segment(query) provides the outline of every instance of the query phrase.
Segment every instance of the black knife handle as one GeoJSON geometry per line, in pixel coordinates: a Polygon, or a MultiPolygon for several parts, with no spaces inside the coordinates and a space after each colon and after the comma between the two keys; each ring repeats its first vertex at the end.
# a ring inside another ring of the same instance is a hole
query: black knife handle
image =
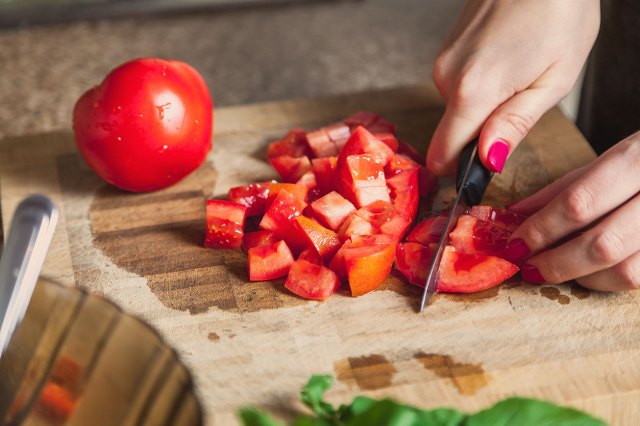
{"type": "Polygon", "coordinates": [[[478,138],[474,138],[470,143],[466,145],[461,154],[458,164],[456,182],[456,188],[459,192],[462,186],[468,205],[476,205],[480,203],[489,184],[494,174],[481,163],[478,150],[472,160],[471,157],[474,149],[478,144],[478,138]],[[466,182],[462,182],[466,168],[470,161],[472,161],[471,168],[466,182]]]}

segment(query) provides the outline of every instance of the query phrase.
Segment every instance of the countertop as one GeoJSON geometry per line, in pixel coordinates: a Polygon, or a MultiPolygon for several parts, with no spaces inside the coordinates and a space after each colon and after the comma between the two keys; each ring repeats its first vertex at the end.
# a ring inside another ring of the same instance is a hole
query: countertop
{"type": "Polygon", "coordinates": [[[438,48],[463,4],[462,0],[326,0],[297,4],[245,7],[229,10],[88,21],[0,30],[0,137],[34,134],[69,128],[71,112],[75,101],[85,90],[98,83],[116,65],[136,57],[151,56],[174,58],[188,62],[201,72],[209,85],[216,107],[290,98],[316,97],[372,89],[414,84],[430,80],[433,60],[438,48]]]}

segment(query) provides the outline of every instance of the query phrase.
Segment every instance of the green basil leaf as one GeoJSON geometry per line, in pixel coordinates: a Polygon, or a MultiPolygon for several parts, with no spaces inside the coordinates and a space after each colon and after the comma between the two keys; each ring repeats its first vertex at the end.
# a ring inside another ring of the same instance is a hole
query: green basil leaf
{"type": "Polygon", "coordinates": [[[284,426],[283,424],[275,420],[270,415],[252,407],[244,407],[239,410],[239,416],[243,426],[284,426]]]}
{"type": "Polygon", "coordinates": [[[349,412],[350,416],[345,416],[345,426],[365,426],[369,425],[384,426],[457,426],[461,425],[467,416],[455,410],[451,409],[422,410],[387,399],[378,401],[367,398],[360,399],[359,402],[357,397],[349,412]]]}
{"type": "Polygon", "coordinates": [[[301,401],[314,412],[318,416],[323,418],[332,419],[336,416],[336,409],[330,404],[323,400],[324,395],[331,386],[333,382],[333,377],[329,375],[313,375],[308,382],[303,388],[301,392],[301,401]]]}
{"type": "Polygon", "coordinates": [[[294,422],[291,426],[334,426],[335,424],[334,422],[324,418],[305,416],[299,416],[294,422]]]}
{"type": "Polygon", "coordinates": [[[464,426],[484,426],[488,425],[495,426],[549,426],[553,425],[572,426],[606,426],[606,423],[587,414],[571,408],[558,406],[539,400],[515,397],[507,399],[489,408],[470,416],[464,426]]]}

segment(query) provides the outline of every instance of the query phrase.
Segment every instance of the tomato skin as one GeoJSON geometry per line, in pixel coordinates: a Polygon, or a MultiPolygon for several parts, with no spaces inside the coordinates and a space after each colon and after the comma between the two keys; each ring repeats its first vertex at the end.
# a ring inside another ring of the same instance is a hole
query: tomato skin
{"type": "Polygon", "coordinates": [[[287,245],[284,241],[279,241],[270,245],[259,246],[248,249],[247,263],[250,281],[262,281],[271,280],[283,277],[287,275],[294,261],[293,255],[287,245]]]}
{"type": "Polygon", "coordinates": [[[179,181],[201,165],[212,146],[213,104],[205,82],[195,69],[183,62],[153,58],[141,58],[122,64],[110,72],[100,85],[94,87],[82,95],[75,105],[73,113],[73,127],[76,145],[85,161],[98,175],[109,183],[122,189],[135,192],[151,191],[167,187],[179,181]]]}
{"type": "Polygon", "coordinates": [[[241,248],[244,234],[243,230],[246,218],[246,214],[247,208],[240,204],[226,200],[215,200],[211,199],[206,201],[206,229],[204,246],[208,248],[227,249],[237,249],[241,248]]]}

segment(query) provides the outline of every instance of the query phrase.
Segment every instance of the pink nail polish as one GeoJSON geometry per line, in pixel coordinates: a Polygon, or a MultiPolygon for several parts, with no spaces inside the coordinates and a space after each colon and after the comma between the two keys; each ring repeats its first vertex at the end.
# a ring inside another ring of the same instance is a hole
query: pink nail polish
{"type": "Polygon", "coordinates": [[[509,261],[516,263],[525,259],[529,255],[530,249],[522,238],[517,238],[508,242],[506,247],[505,256],[509,261]]]}
{"type": "Polygon", "coordinates": [[[505,141],[501,140],[496,140],[490,147],[488,153],[488,157],[489,169],[494,172],[501,173],[504,167],[507,157],[509,153],[509,145],[505,141]]]}
{"type": "Polygon", "coordinates": [[[520,272],[521,272],[522,277],[526,282],[534,284],[541,284],[545,282],[545,280],[540,273],[538,269],[534,266],[530,264],[524,264],[521,268],[520,272]]]}

